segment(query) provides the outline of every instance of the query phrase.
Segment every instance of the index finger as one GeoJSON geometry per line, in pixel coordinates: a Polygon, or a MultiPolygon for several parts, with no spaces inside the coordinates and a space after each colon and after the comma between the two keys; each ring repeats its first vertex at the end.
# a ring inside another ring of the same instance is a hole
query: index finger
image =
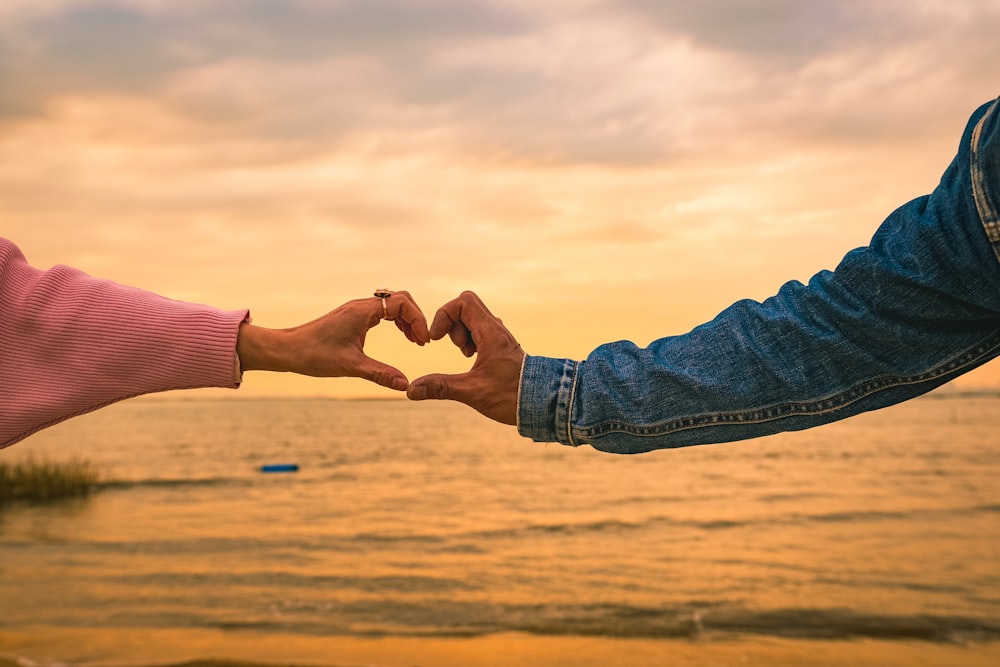
{"type": "Polygon", "coordinates": [[[497,319],[476,294],[470,291],[465,291],[458,297],[447,303],[438,310],[431,325],[429,333],[431,338],[435,340],[439,339],[451,331],[456,324],[462,324],[472,334],[473,340],[481,340],[490,329],[498,327],[503,328],[497,319]]]}

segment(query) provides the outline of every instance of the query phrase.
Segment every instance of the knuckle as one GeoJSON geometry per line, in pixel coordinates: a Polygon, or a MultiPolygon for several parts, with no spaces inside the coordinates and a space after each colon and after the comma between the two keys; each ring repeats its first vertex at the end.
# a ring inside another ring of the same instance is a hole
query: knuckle
{"type": "Polygon", "coordinates": [[[369,371],[368,376],[369,380],[377,384],[384,386],[388,386],[391,382],[392,378],[390,373],[385,368],[376,368],[369,371]]]}
{"type": "Polygon", "coordinates": [[[427,385],[428,393],[429,395],[439,399],[448,399],[450,394],[449,389],[449,385],[445,378],[441,377],[434,377],[429,379],[427,385]]]}

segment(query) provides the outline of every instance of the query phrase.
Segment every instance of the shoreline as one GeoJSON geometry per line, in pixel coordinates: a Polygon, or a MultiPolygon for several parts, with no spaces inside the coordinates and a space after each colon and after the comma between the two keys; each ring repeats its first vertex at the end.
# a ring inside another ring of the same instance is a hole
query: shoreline
{"type": "Polygon", "coordinates": [[[845,663],[857,667],[944,667],[948,666],[985,667],[1000,664],[1000,641],[963,644],[949,644],[917,641],[847,640],[805,640],[733,637],[710,640],[630,639],[568,636],[539,636],[509,633],[471,638],[405,638],[314,637],[288,634],[265,634],[214,630],[64,629],[45,628],[45,632],[0,632],[0,667],[250,667],[527,667],[658,667],[667,663],[674,667],[716,666],[767,667],[842,667],[845,663]]]}

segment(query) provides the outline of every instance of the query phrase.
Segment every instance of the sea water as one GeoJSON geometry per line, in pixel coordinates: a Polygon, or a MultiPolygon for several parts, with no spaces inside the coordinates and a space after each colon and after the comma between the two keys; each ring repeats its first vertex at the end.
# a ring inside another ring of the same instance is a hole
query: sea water
{"type": "MultiPolygon", "coordinates": [[[[347,637],[476,637],[501,633],[722,642],[747,637],[944,642],[997,641],[1000,627],[1000,397],[942,394],[809,431],[735,443],[623,456],[530,441],[458,404],[391,400],[159,398],[132,400],[54,427],[0,453],[4,460],[86,458],[103,476],[97,492],[80,501],[0,506],[0,654],[5,636],[34,637],[38,646],[65,633],[171,630],[181,643],[188,631],[347,637]],[[297,473],[261,473],[261,467],[295,463],[297,473]]],[[[61,661],[84,660],[90,654],[59,644],[61,661]]]]}

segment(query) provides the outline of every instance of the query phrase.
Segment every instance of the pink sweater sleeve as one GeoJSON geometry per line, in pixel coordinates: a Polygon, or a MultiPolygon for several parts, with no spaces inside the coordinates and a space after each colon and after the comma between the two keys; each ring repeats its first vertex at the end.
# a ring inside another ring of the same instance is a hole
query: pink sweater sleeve
{"type": "Polygon", "coordinates": [[[155,392],[202,387],[237,387],[234,369],[236,343],[239,326],[248,316],[248,311],[228,311],[167,299],[152,293],[93,278],[77,270],[59,265],[45,272],[29,266],[17,246],[0,237],[0,448],[6,447],[45,427],[129,397],[155,392]]]}

